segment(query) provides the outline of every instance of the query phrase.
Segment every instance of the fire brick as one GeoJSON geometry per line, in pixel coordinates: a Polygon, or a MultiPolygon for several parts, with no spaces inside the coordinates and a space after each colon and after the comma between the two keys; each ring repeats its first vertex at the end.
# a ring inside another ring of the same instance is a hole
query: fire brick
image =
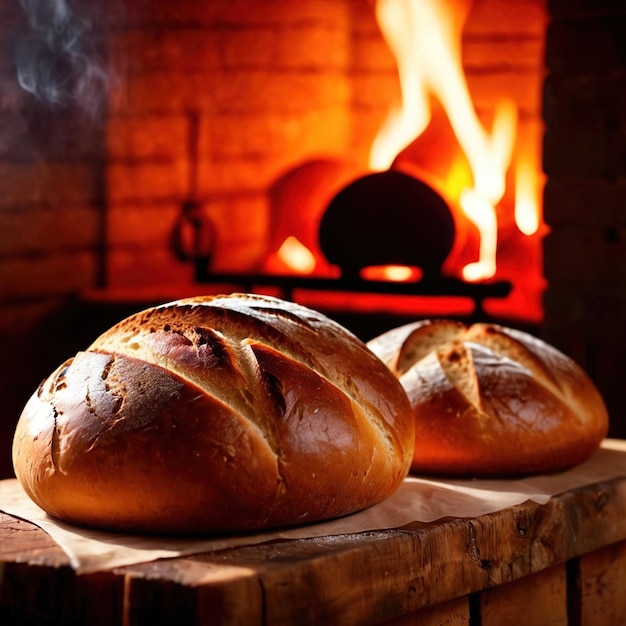
{"type": "MultiPolygon", "coordinates": [[[[352,83],[353,87],[351,104],[357,110],[361,109],[382,111],[385,114],[390,102],[399,102],[400,92],[397,74],[390,72],[381,72],[375,73],[358,73],[352,77],[352,83]]],[[[372,136],[368,138],[371,144],[371,138],[376,135],[372,133],[372,136]]]]}
{"type": "Polygon", "coordinates": [[[611,177],[615,175],[615,164],[612,157],[612,137],[606,132],[595,132],[591,129],[581,128],[573,132],[559,132],[548,127],[544,136],[543,149],[543,157],[544,171],[548,176],[563,177],[611,177]]]}
{"type": "Polygon", "coordinates": [[[303,2],[299,0],[267,0],[261,3],[254,0],[245,0],[237,3],[226,3],[229,9],[218,16],[228,22],[248,26],[256,24],[281,24],[286,25],[305,22],[318,21],[325,23],[343,21],[350,5],[355,6],[357,10],[363,10],[361,0],[348,0],[348,2],[338,2],[334,0],[316,0],[316,2],[303,2]]]}
{"type": "Polygon", "coordinates": [[[626,205],[626,182],[612,182],[602,179],[583,179],[553,178],[549,179],[544,188],[544,219],[551,228],[576,225],[599,228],[618,227],[626,223],[626,217],[624,213],[626,205]]]}
{"type": "Polygon", "coordinates": [[[262,115],[257,113],[238,115],[223,115],[217,120],[209,118],[204,121],[201,139],[201,153],[216,159],[226,158],[228,159],[258,157],[264,155],[274,158],[289,155],[295,164],[313,154],[334,153],[338,145],[346,145],[346,130],[350,124],[344,106],[321,111],[315,110],[307,111],[302,114],[281,115],[276,113],[262,115]]]}
{"type": "Polygon", "coordinates": [[[33,256],[22,256],[4,259],[0,266],[0,285],[2,285],[2,297],[8,299],[31,298],[35,296],[40,298],[47,297],[62,297],[68,293],[76,292],[93,283],[96,272],[96,260],[91,250],[75,251],[65,251],[33,256]]]}
{"type": "Polygon", "coordinates": [[[248,113],[253,112],[302,112],[345,104],[349,101],[350,91],[348,78],[341,72],[329,72],[325,73],[288,71],[281,72],[259,71],[241,71],[215,83],[209,81],[204,88],[210,92],[216,111],[248,113]]]}
{"type": "Polygon", "coordinates": [[[168,114],[185,112],[191,108],[213,110],[215,106],[214,93],[210,87],[217,80],[205,71],[184,74],[175,72],[155,72],[141,73],[124,84],[123,97],[112,99],[112,113],[151,114],[149,113],[168,114]]]}
{"type": "Polygon", "coordinates": [[[551,279],[576,283],[626,283],[626,242],[619,237],[607,237],[606,231],[598,229],[591,229],[578,227],[562,227],[553,231],[545,238],[544,257],[545,266],[549,268],[549,278],[551,279]]]}
{"type": "Polygon", "coordinates": [[[117,59],[118,69],[126,78],[138,74],[158,71],[170,73],[203,71],[207,72],[216,71],[222,68],[219,33],[212,29],[193,25],[170,30],[161,29],[148,31],[144,28],[125,30],[116,33],[111,45],[113,58],[117,59]]]}
{"type": "Polygon", "coordinates": [[[155,246],[167,245],[174,224],[180,212],[180,204],[171,202],[151,203],[140,207],[135,203],[113,204],[108,208],[107,223],[107,242],[109,246],[115,247],[134,244],[139,241],[146,246],[157,245],[155,246]]]}
{"type": "Polygon", "coordinates": [[[264,195],[268,186],[276,180],[277,173],[294,164],[286,156],[276,157],[272,159],[262,158],[254,155],[240,158],[232,159],[221,158],[217,160],[200,163],[200,168],[203,173],[199,186],[199,192],[201,196],[230,194],[234,193],[248,195],[255,194],[264,195]]]}
{"type": "Polygon", "coordinates": [[[546,122],[552,128],[568,132],[581,125],[600,132],[605,130],[618,118],[621,103],[621,96],[624,92],[626,81],[620,72],[600,75],[582,74],[549,74],[544,84],[543,114],[546,122]]]}
{"type": "Polygon", "coordinates": [[[2,180],[2,194],[0,194],[0,207],[20,207],[26,204],[45,204],[55,207],[80,206],[96,203],[98,199],[99,184],[99,174],[91,162],[48,162],[39,160],[24,162],[0,162],[0,180],[2,180]]]}
{"type": "Polygon", "coordinates": [[[190,284],[192,277],[192,267],[187,263],[180,263],[173,261],[169,248],[164,245],[160,247],[143,247],[137,245],[132,247],[120,248],[114,248],[107,254],[107,271],[110,277],[108,286],[112,288],[134,288],[164,285],[181,285],[190,284]]]}
{"type": "Polygon", "coordinates": [[[0,250],[2,250],[2,257],[40,255],[66,251],[95,248],[98,242],[100,219],[98,210],[93,207],[79,207],[65,206],[62,211],[55,207],[22,207],[15,209],[5,209],[0,211],[0,250]]]}
{"type": "Polygon", "coordinates": [[[375,22],[370,31],[356,32],[352,40],[350,68],[352,72],[362,74],[389,73],[397,77],[397,68],[395,60],[386,44],[380,34],[375,22]]]}
{"type": "Polygon", "coordinates": [[[463,49],[463,64],[466,71],[470,72],[475,69],[484,73],[490,69],[508,69],[516,71],[523,70],[534,70],[543,67],[543,32],[539,31],[533,36],[523,37],[517,36],[509,38],[496,37],[484,38],[466,38],[463,49]]]}
{"type": "Polygon", "coordinates": [[[518,0],[514,2],[507,1],[500,2],[496,5],[488,1],[475,2],[464,32],[466,37],[483,37],[488,36],[497,37],[501,40],[507,37],[518,38],[522,36],[538,36],[543,38],[545,21],[545,0],[518,0]]]}
{"type": "Polygon", "coordinates": [[[145,161],[119,162],[111,163],[108,169],[107,179],[110,190],[108,199],[113,202],[142,199],[159,199],[182,198],[187,190],[187,163],[182,161],[169,161],[159,162],[145,161]]]}
{"type": "Polygon", "coordinates": [[[334,70],[344,71],[351,64],[351,43],[350,32],[345,20],[337,24],[319,23],[311,23],[292,27],[279,39],[277,47],[278,68],[316,68],[323,71],[334,70]]]}
{"type": "Polygon", "coordinates": [[[626,14],[614,14],[612,15],[584,15],[555,19],[548,26],[546,53],[546,67],[553,72],[597,72],[601,73],[624,68],[626,64],[626,14]]]}
{"type": "Polygon", "coordinates": [[[623,0],[546,0],[548,10],[554,18],[589,15],[624,13],[625,9],[623,0]]]}
{"type": "Polygon", "coordinates": [[[154,115],[112,116],[109,122],[107,138],[107,146],[110,157],[115,160],[122,160],[148,158],[162,159],[167,158],[179,159],[186,156],[188,148],[188,132],[189,122],[187,117],[181,114],[175,115],[154,115]]]}
{"type": "Polygon", "coordinates": [[[473,95],[474,106],[478,109],[492,111],[498,100],[505,96],[513,100],[524,113],[536,112],[541,101],[541,86],[534,72],[507,68],[495,68],[488,72],[483,71],[473,73],[467,72],[467,81],[470,91],[473,95]]]}

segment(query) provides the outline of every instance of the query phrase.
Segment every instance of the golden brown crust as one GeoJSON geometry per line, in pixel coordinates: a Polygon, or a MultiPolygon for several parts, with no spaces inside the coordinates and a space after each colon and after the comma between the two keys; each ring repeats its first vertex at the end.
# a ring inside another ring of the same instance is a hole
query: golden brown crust
{"type": "Polygon", "coordinates": [[[475,324],[469,327],[449,320],[424,320],[392,330],[369,342],[368,346],[383,359],[402,383],[412,404],[416,423],[416,442],[411,471],[451,475],[509,476],[562,470],[582,462],[598,447],[608,430],[608,417],[605,405],[597,389],[584,371],[567,356],[530,334],[495,324],[475,324]]]}
{"type": "Polygon", "coordinates": [[[52,515],[78,523],[114,529],[151,532],[239,531],[298,524],[344,515],[377,503],[395,491],[408,471],[414,442],[413,421],[405,391],[389,370],[353,335],[321,314],[274,298],[236,294],[229,296],[188,299],[149,309],[120,322],[51,375],[29,401],[19,421],[14,438],[14,468],[30,498],[52,515]]]}

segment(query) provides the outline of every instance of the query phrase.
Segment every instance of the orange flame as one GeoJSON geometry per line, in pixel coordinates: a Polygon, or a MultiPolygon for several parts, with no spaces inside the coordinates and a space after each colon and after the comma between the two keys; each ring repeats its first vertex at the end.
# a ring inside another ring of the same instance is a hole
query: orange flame
{"type": "Polygon", "coordinates": [[[305,274],[309,274],[314,271],[316,264],[316,259],[312,252],[305,246],[294,236],[289,236],[284,241],[277,253],[278,258],[291,270],[297,273],[305,274]]]}
{"type": "MultiPolygon", "coordinates": [[[[377,0],[376,13],[381,31],[397,63],[402,101],[397,109],[392,110],[372,145],[369,166],[376,171],[390,168],[396,157],[426,129],[431,119],[429,97],[435,96],[442,105],[461,148],[466,156],[473,178],[473,187],[461,190],[458,203],[465,216],[475,224],[480,234],[479,260],[462,268],[462,275],[466,280],[475,281],[492,277],[496,272],[497,225],[496,207],[504,195],[506,187],[505,178],[512,159],[517,127],[517,109],[514,103],[505,99],[495,104],[493,124],[490,133],[483,127],[474,108],[463,70],[461,55],[461,36],[473,0],[377,0]]],[[[534,221],[531,195],[519,195],[518,226],[523,233],[531,234],[539,227],[534,221]]],[[[519,181],[529,178],[528,169],[518,169],[519,181]]],[[[536,222],[538,213],[535,206],[534,213],[536,222]]]]}
{"type": "Polygon", "coordinates": [[[536,160],[532,159],[530,155],[526,155],[524,159],[518,162],[515,173],[515,223],[522,234],[530,236],[538,232],[540,227],[540,223],[538,191],[540,188],[538,172],[539,168],[536,160]]]}

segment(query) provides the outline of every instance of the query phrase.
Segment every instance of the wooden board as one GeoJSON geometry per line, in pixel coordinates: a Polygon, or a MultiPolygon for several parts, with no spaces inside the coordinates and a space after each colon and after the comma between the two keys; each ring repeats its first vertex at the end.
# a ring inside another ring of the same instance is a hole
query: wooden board
{"type": "MultiPolygon", "coordinates": [[[[530,502],[475,519],[450,519],[431,524],[414,523],[406,527],[339,536],[273,542],[187,557],[155,561],[77,577],[63,552],[38,528],[7,515],[0,515],[0,563],[3,567],[0,588],[0,623],[37,624],[69,623],[142,625],[175,618],[175,624],[323,624],[362,625],[379,623],[402,624],[402,619],[421,614],[425,624],[429,613],[442,623],[468,624],[472,613],[484,615],[483,625],[498,624],[496,617],[523,605],[530,592],[555,615],[555,624],[561,623],[574,608],[582,614],[591,610],[595,590],[568,573],[573,567],[597,577],[602,568],[612,569],[607,559],[615,554],[615,546],[626,539],[626,478],[619,478],[561,494],[543,506],[530,502]],[[612,545],[597,563],[576,558],[603,550],[612,545]],[[447,623],[440,611],[448,611],[447,623]]],[[[616,590],[622,585],[626,558],[616,559],[616,590]]],[[[530,613],[523,623],[532,624],[530,613]]]]}

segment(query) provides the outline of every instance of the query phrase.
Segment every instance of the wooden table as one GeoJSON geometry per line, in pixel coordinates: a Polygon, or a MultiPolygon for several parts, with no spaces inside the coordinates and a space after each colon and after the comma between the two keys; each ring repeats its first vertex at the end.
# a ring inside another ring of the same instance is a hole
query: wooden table
{"type": "Polygon", "coordinates": [[[130,625],[168,623],[179,626],[202,624],[251,624],[422,625],[574,624],[595,626],[626,624],[626,478],[617,478],[554,496],[545,506],[529,502],[473,519],[451,519],[429,524],[416,523],[402,528],[339,536],[273,542],[77,575],[65,555],[45,532],[32,524],[0,513],[0,625],[49,624],[130,625]]]}

